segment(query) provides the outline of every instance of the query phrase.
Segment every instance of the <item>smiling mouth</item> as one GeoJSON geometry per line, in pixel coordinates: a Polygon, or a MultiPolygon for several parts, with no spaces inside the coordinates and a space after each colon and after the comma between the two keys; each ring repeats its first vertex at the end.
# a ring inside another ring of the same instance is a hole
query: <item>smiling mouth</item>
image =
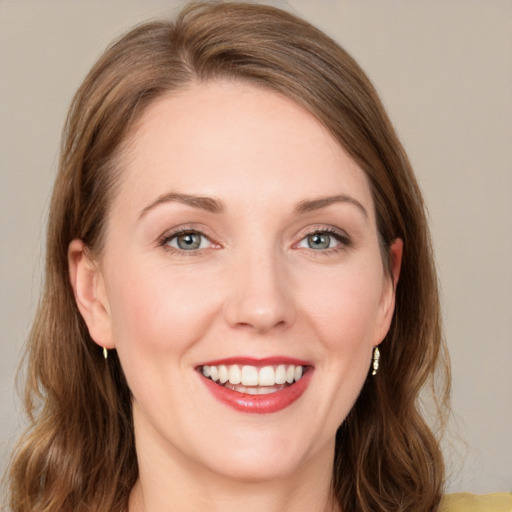
{"type": "Polygon", "coordinates": [[[259,367],[248,365],[243,365],[234,364],[230,365],[205,365],[198,367],[198,371],[209,380],[222,387],[242,394],[253,395],[266,395],[275,393],[291,386],[303,378],[303,374],[309,370],[307,366],[288,364],[270,365],[259,367]]]}

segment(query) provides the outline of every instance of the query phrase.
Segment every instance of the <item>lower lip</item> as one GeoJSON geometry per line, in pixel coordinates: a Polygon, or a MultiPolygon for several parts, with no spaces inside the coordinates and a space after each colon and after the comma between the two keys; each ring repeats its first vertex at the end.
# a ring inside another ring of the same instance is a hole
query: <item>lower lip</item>
{"type": "Polygon", "coordinates": [[[308,386],[313,372],[312,369],[308,369],[300,380],[289,386],[273,393],[261,395],[251,395],[238,392],[217,384],[200,374],[202,380],[208,389],[216,399],[234,409],[241,412],[257,414],[266,414],[278,412],[286,408],[291,405],[300,398],[308,386]]]}

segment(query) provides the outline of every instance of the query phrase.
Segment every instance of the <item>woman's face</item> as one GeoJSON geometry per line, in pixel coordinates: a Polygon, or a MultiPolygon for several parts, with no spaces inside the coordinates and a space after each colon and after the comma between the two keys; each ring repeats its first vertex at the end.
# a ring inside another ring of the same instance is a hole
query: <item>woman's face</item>
{"type": "Polygon", "coordinates": [[[160,465],[171,473],[178,468],[248,480],[283,477],[308,468],[331,467],[336,430],[352,407],[368,374],[373,348],[384,338],[390,323],[394,301],[392,280],[383,269],[372,198],[365,174],[318,121],[293,102],[269,90],[238,82],[220,81],[197,85],[155,101],[146,111],[123,156],[121,178],[108,220],[104,250],[96,271],[77,272],[79,289],[81,276],[95,275],[89,282],[96,304],[84,314],[96,343],[116,349],[133,395],[133,410],[139,462],[160,465]]]}

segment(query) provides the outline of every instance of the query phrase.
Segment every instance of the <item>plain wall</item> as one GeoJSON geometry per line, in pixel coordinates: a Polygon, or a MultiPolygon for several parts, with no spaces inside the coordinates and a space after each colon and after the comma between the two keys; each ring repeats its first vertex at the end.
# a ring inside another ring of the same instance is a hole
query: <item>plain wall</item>
{"type": "MultiPolygon", "coordinates": [[[[468,490],[474,492],[512,491],[512,2],[508,0],[365,0],[290,0],[290,8],[332,35],[359,61],[377,87],[413,163],[428,205],[442,288],[446,333],[453,364],[453,407],[455,419],[445,451],[452,474],[447,486],[450,491],[468,490]]],[[[20,428],[19,404],[14,394],[14,374],[38,299],[43,258],[45,218],[58,155],[60,132],[71,97],[84,75],[111,39],[138,21],[175,12],[178,2],[149,0],[44,0],[0,0],[0,459],[5,465],[6,455],[20,428]]]]}

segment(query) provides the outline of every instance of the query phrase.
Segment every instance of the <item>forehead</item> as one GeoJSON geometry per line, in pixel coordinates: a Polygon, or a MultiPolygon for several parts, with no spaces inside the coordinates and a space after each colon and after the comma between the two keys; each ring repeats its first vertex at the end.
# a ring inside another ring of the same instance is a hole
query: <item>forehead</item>
{"type": "Polygon", "coordinates": [[[352,193],[371,210],[372,200],[366,176],[356,163],[315,117],[293,101],[274,91],[247,83],[227,80],[195,84],[184,90],[167,94],[153,102],[144,113],[127,141],[121,160],[119,199],[125,198],[134,206],[143,207],[143,203],[156,195],[171,191],[204,195],[254,203],[263,202],[284,204],[299,201],[307,197],[331,195],[335,193],[352,193]]]}

